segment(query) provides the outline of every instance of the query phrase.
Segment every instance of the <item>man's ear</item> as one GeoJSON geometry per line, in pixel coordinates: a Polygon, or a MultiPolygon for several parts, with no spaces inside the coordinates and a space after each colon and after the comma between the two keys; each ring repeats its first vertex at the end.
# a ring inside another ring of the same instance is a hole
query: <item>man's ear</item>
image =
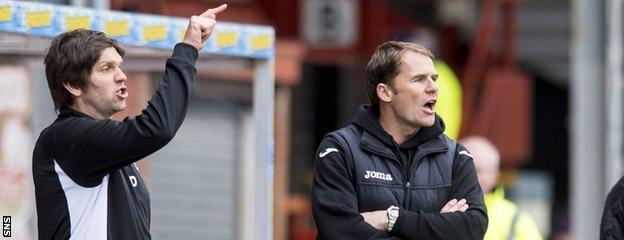
{"type": "Polygon", "coordinates": [[[389,102],[391,101],[394,94],[391,87],[386,84],[382,83],[381,83],[377,85],[376,89],[377,95],[380,101],[385,102],[389,102]]]}
{"type": "Polygon", "coordinates": [[[64,82],[63,85],[66,90],[72,95],[75,97],[80,97],[82,95],[83,91],[81,89],[73,87],[72,85],[67,82],[64,82]]]}

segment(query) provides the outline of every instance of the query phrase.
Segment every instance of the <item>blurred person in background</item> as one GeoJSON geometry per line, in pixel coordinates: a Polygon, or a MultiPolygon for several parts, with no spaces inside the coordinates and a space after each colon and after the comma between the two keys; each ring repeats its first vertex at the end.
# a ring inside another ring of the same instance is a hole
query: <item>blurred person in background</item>
{"type": "Polygon", "coordinates": [[[499,168],[500,162],[500,156],[498,151],[495,146],[484,137],[474,136],[459,140],[459,143],[468,149],[473,157],[474,164],[477,170],[479,183],[484,193],[485,202],[488,212],[489,225],[484,240],[541,240],[542,238],[538,228],[534,221],[529,214],[521,210],[511,201],[505,199],[503,186],[498,186],[500,172],[499,168]]]}
{"type": "Polygon", "coordinates": [[[90,30],[77,30],[61,34],[54,38],[45,57],[46,75],[55,108],[59,113],[58,118],[40,134],[35,146],[32,165],[36,199],[39,239],[150,239],[150,203],[149,194],[138,169],[134,163],[166,145],[174,136],[185,118],[196,77],[195,62],[207,39],[211,35],[216,23],[216,15],[228,7],[224,5],[190,18],[183,41],[175,46],[172,56],[167,60],[164,78],[148,105],[141,114],[133,118],[127,118],[120,122],[110,119],[111,115],[124,110],[128,93],[125,85],[126,77],[121,67],[124,50],[115,40],[107,37],[104,33],[90,30]]]}
{"type": "Polygon", "coordinates": [[[438,74],[434,66],[434,55],[420,44],[401,42],[387,42],[379,46],[369,62],[366,70],[368,78],[365,85],[371,105],[361,105],[351,125],[328,134],[322,141],[316,153],[311,197],[313,214],[318,231],[317,239],[483,239],[487,226],[487,215],[482,193],[471,157],[463,147],[443,134],[445,126],[441,118],[435,114],[438,91],[437,82],[438,74]]]}
{"type": "Polygon", "coordinates": [[[600,239],[607,240],[624,239],[624,177],[622,177],[614,186],[609,193],[606,200],[603,212],[600,229],[600,239]]]}

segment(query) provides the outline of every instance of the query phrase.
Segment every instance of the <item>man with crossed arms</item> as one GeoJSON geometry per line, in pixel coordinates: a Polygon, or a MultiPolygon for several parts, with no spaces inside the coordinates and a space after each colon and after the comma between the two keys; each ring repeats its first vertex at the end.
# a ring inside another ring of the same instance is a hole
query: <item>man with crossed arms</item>
{"type": "Polygon", "coordinates": [[[435,114],[438,91],[437,82],[438,74],[434,66],[434,58],[430,51],[418,44],[401,42],[387,42],[378,47],[366,69],[368,79],[365,85],[371,105],[360,105],[352,124],[329,134],[322,140],[316,154],[312,192],[312,208],[319,239],[482,239],[487,227],[487,216],[484,201],[471,155],[460,145],[443,134],[444,124],[441,118],[435,114]]]}

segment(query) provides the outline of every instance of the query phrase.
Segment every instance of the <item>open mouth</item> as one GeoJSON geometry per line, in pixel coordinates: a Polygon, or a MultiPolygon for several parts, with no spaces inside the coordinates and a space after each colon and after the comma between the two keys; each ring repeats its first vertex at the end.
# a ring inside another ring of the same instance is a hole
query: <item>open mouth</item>
{"type": "Polygon", "coordinates": [[[125,87],[122,87],[116,91],[116,95],[121,98],[124,99],[128,97],[127,87],[123,86],[125,87]]]}
{"type": "Polygon", "coordinates": [[[437,101],[436,99],[432,99],[432,100],[427,101],[423,107],[424,111],[429,114],[434,114],[435,112],[435,106],[437,101]]]}

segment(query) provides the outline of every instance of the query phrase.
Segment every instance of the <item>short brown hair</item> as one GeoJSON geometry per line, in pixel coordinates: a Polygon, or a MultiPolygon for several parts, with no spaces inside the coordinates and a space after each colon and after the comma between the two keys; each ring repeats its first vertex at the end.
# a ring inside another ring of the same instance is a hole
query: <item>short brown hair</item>
{"type": "Polygon", "coordinates": [[[368,63],[366,68],[367,80],[365,83],[365,88],[367,92],[367,96],[370,102],[374,106],[378,106],[379,102],[376,91],[377,85],[383,83],[392,86],[394,79],[399,73],[401,64],[401,60],[405,52],[409,50],[428,57],[435,61],[434,56],[426,47],[419,44],[403,42],[390,41],[384,43],[379,46],[368,63]]]}
{"type": "Polygon", "coordinates": [[[93,67],[100,57],[103,50],[109,47],[114,47],[119,54],[123,56],[125,52],[115,39],[107,37],[103,32],[81,29],[60,34],[53,39],[44,60],[46,76],[56,111],[73,103],[72,95],[64,88],[64,82],[72,86],[84,90],[88,87],[90,75],[93,67]]]}

